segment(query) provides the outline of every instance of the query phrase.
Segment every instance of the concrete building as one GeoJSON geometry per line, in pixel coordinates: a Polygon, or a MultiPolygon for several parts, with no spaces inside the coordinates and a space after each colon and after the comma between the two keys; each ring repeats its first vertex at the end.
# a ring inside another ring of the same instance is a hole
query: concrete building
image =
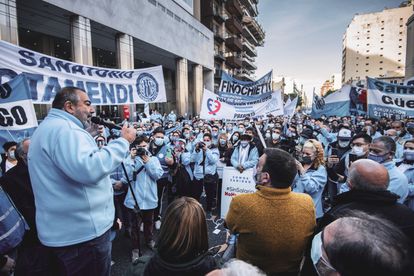
{"type": "Polygon", "coordinates": [[[239,79],[251,81],[255,79],[255,71],[257,68],[255,64],[255,58],[257,55],[256,47],[264,45],[265,32],[257,21],[258,12],[257,8],[258,0],[203,0],[201,7],[201,22],[214,32],[214,49],[215,87],[218,88],[222,70],[239,79]]]}
{"type": "Polygon", "coordinates": [[[406,23],[408,19],[413,13],[413,9],[410,2],[405,2],[397,8],[387,9],[379,12],[355,15],[348,27],[343,37],[342,68],[342,84],[351,81],[364,81],[366,76],[378,78],[395,83],[399,83],[403,81],[405,73],[406,50],[407,32],[406,23]]]}
{"type": "Polygon", "coordinates": [[[320,94],[323,98],[328,91],[333,91],[337,90],[341,88],[341,75],[339,74],[333,74],[330,79],[325,81],[322,85],[321,89],[320,90],[320,94]]]}
{"type": "MultiPolygon", "coordinates": [[[[124,69],[143,68],[158,65],[163,66],[167,97],[167,103],[151,104],[149,108],[156,108],[163,112],[175,110],[180,114],[194,114],[199,113],[203,87],[213,90],[214,78],[214,34],[200,22],[200,0],[127,0],[121,1],[76,0],[72,1],[58,0],[33,0],[29,1],[19,0],[0,0],[0,39],[49,55],[87,65],[124,69]]],[[[97,107],[99,113],[102,109],[116,116],[121,117],[120,106],[97,107]]],[[[36,105],[38,118],[44,117],[49,106],[36,105]]],[[[143,105],[130,105],[130,112],[143,111],[143,105]]]]}
{"type": "MultiPolygon", "coordinates": [[[[407,28],[407,38],[406,57],[405,78],[409,79],[414,77],[414,13],[408,20],[406,24],[407,28]]],[[[414,10],[414,5],[413,8],[414,10]]]]}

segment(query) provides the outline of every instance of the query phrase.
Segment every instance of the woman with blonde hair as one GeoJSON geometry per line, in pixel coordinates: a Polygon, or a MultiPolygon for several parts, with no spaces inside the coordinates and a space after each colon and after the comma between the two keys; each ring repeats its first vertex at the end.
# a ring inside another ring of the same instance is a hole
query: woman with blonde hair
{"type": "Polygon", "coordinates": [[[327,172],[325,166],[323,145],[315,139],[309,139],[304,143],[299,160],[296,161],[298,172],[293,185],[293,191],[296,192],[309,194],[313,199],[316,211],[316,217],[317,219],[323,216],[322,199],[322,194],[327,181],[327,172]]]}
{"type": "Polygon", "coordinates": [[[153,257],[145,256],[137,260],[133,265],[132,269],[128,275],[194,275],[204,275],[217,268],[218,266],[215,259],[208,251],[208,237],[206,220],[204,210],[198,201],[192,198],[186,197],[181,197],[172,202],[168,207],[166,211],[156,245],[156,253],[153,257]]]}

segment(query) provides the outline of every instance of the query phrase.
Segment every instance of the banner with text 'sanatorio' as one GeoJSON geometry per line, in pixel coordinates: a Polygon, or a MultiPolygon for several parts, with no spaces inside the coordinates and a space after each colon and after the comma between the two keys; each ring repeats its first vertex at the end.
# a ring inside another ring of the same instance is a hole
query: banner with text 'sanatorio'
{"type": "Polygon", "coordinates": [[[4,83],[17,76],[18,74],[25,73],[33,102],[39,104],[51,104],[55,95],[62,87],[71,86],[81,88],[87,92],[92,104],[104,105],[144,104],[149,103],[166,102],[166,94],[162,66],[133,70],[124,70],[95,67],[79,64],[69,61],[60,59],[46,55],[2,41],[0,41],[0,83],[4,83]]]}
{"type": "Polygon", "coordinates": [[[367,78],[368,90],[368,117],[377,118],[385,117],[390,118],[395,117],[395,119],[401,119],[407,117],[414,117],[414,86],[410,85],[406,86],[402,85],[392,84],[372,78],[367,78]]]}

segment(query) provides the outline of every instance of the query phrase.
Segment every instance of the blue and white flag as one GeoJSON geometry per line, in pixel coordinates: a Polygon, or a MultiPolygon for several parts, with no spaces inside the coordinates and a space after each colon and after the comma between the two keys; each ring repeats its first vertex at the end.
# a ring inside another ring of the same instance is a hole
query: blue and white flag
{"type": "Polygon", "coordinates": [[[319,118],[324,115],[325,117],[332,116],[350,116],[350,95],[351,85],[345,85],[340,89],[324,98],[319,96],[315,94],[313,96],[312,111],[311,116],[314,118],[319,118]]]}
{"type": "Polygon", "coordinates": [[[396,119],[401,119],[407,117],[414,117],[414,86],[412,85],[407,86],[394,84],[390,84],[390,83],[371,78],[367,78],[368,90],[368,117],[377,118],[385,117],[390,118],[394,115],[396,119]]]}
{"type": "Polygon", "coordinates": [[[292,102],[289,97],[287,101],[286,102],[284,108],[284,116],[293,117],[293,115],[294,115],[298,100],[298,97],[296,97],[292,102]]]}
{"type": "Polygon", "coordinates": [[[20,74],[8,82],[0,85],[0,145],[2,145],[8,141],[13,141],[17,142],[27,137],[30,137],[38,125],[34,108],[25,75],[24,74],[20,74]]]}
{"type": "Polygon", "coordinates": [[[62,87],[69,86],[79,87],[87,92],[92,104],[101,105],[113,105],[142,104],[160,102],[166,102],[166,96],[162,66],[157,66],[148,68],[131,70],[112,69],[89,66],[60,59],[40,53],[0,40],[0,83],[6,82],[21,73],[26,73],[26,75],[32,100],[36,103],[41,104],[51,104],[56,94],[62,87]]]}

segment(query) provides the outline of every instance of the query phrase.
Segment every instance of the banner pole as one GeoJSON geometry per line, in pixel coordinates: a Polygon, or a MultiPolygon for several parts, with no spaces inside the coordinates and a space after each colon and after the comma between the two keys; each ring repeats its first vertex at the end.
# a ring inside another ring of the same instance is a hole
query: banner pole
{"type": "Polygon", "coordinates": [[[268,148],[267,147],[261,132],[256,123],[255,121],[255,125],[257,132],[257,133],[264,148],[268,148]]]}

